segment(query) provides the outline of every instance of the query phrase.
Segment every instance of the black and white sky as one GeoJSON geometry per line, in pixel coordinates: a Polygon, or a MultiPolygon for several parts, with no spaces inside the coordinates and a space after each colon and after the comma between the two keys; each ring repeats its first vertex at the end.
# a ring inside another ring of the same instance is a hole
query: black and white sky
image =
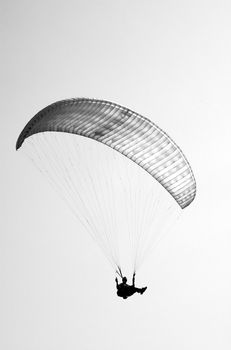
{"type": "Polygon", "coordinates": [[[124,349],[195,350],[229,350],[231,346],[231,255],[231,232],[230,215],[231,199],[230,180],[231,176],[230,139],[231,117],[231,1],[205,0],[186,1],[154,0],[119,0],[51,1],[8,0],[1,2],[1,89],[2,93],[1,124],[1,183],[1,197],[0,270],[1,280],[0,347],[5,350],[59,350],[64,349],[109,350],[124,349]],[[92,239],[83,233],[67,208],[28,160],[15,150],[16,139],[27,121],[38,111],[52,102],[71,97],[92,97],[112,101],[128,107],[146,116],[166,131],[180,145],[191,164],[197,181],[198,195],[172,231],[161,243],[139,272],[137,282],[142,285],[148,284],[148,290],[142,297],[136,296],[125,303],[115,296],[114,275],[92,239]]]}

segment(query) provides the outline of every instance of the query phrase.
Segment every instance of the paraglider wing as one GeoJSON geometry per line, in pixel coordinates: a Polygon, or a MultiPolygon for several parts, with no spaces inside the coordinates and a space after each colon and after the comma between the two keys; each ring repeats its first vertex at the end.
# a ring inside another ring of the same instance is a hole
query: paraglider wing
{"type": "Polygon", "coordinates": [[[32,118],[22,131],[17,141],[16,149],[20,148],[26,138],[34,134],[47,131],[71,133],[79,135],[93,139],[106,145],[119,152],[136,163],[144,169],[160,183],[173,197],[182,209],[188,206],[194,200],[196,193],[196,185],[194,176],[191,168],[187,160],[181,150],[169,136],[151,121],[127,108],[121,106],[117,104],[101,100],[81,98],[58,101],[43,109],[32,118]]]}

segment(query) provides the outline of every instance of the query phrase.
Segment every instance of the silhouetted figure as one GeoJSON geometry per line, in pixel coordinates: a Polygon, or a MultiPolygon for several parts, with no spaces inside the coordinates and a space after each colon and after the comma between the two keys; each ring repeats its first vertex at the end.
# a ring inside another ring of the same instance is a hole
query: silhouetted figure
{"type": "Polygon", "coordinates": [[[135,272],[133,275],[132,285],[128,285],[127,282],[127,278],[125,277],[122,278],[122,283],[118,284],[118,280],[116,277],[115,282],[116,280],[117,294],[118,296],[124,298],[122,299],[126,299],[131,296],[135,293],[143,294],[147,288],[148,287],[140,288],[135,287],[135,272]]]}

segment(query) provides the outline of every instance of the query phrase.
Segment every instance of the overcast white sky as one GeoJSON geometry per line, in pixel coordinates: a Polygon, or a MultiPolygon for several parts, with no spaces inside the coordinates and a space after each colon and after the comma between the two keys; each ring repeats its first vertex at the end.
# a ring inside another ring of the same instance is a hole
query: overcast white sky
{"type": "Polygon", "coordinates": [[[1,1],[1,34],[2,39],[1,68],[2,109],[1,116],[1,218],[0,269],[1,277],[0,348],[6,350],[58,350],[65,349],[102,350],[131,349],[186,350],[218,349],[227,350],[231,348],[231,244],[230,203],[231,199],[230,180],[231,176],[230,139],[231,117],[231,1],[211,0],[189,1],[143,0],[47,1],[1,1]],[[179,224],[162,242],[137,275],[137,284],[149,286],[147,292],[141,297],[137,295],[125,302],[116,297],[114,287],[114,276],[104,257],[88,236],[82,234],[71,213],[28,160],[15,150],[15,143],[19,133],[29,119],[38,111],[50,103],[69,97],[94,97],[113,101],[130,108],[148,117],[168,133],[182,148],[193,168],[198,186],[198,194],[193,204],[186,209],[179,224]]]}

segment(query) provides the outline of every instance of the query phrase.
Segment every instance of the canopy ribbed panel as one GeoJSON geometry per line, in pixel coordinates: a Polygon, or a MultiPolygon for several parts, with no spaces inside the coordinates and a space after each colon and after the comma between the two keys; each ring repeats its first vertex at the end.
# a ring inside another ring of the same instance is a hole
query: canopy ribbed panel
{"type": "Polygon", "coordinates": [[[57,102],[45,108],[35,115],[24,128],[19,137],[16,145],[16,149],[20,148],[26,138],[36,133],[48,131],[64,132],[84,136],[98,141],[118,151],[136,163],[144,169],[160,183],[173,197],[183,209],[192,202],[196,194],[196,184],[192,170],[187,160],[180,149],[168,135],[152,122],[146,118],[126,108],[111,102],[100,100],[81,98],[58,101],[57,102]]]}

